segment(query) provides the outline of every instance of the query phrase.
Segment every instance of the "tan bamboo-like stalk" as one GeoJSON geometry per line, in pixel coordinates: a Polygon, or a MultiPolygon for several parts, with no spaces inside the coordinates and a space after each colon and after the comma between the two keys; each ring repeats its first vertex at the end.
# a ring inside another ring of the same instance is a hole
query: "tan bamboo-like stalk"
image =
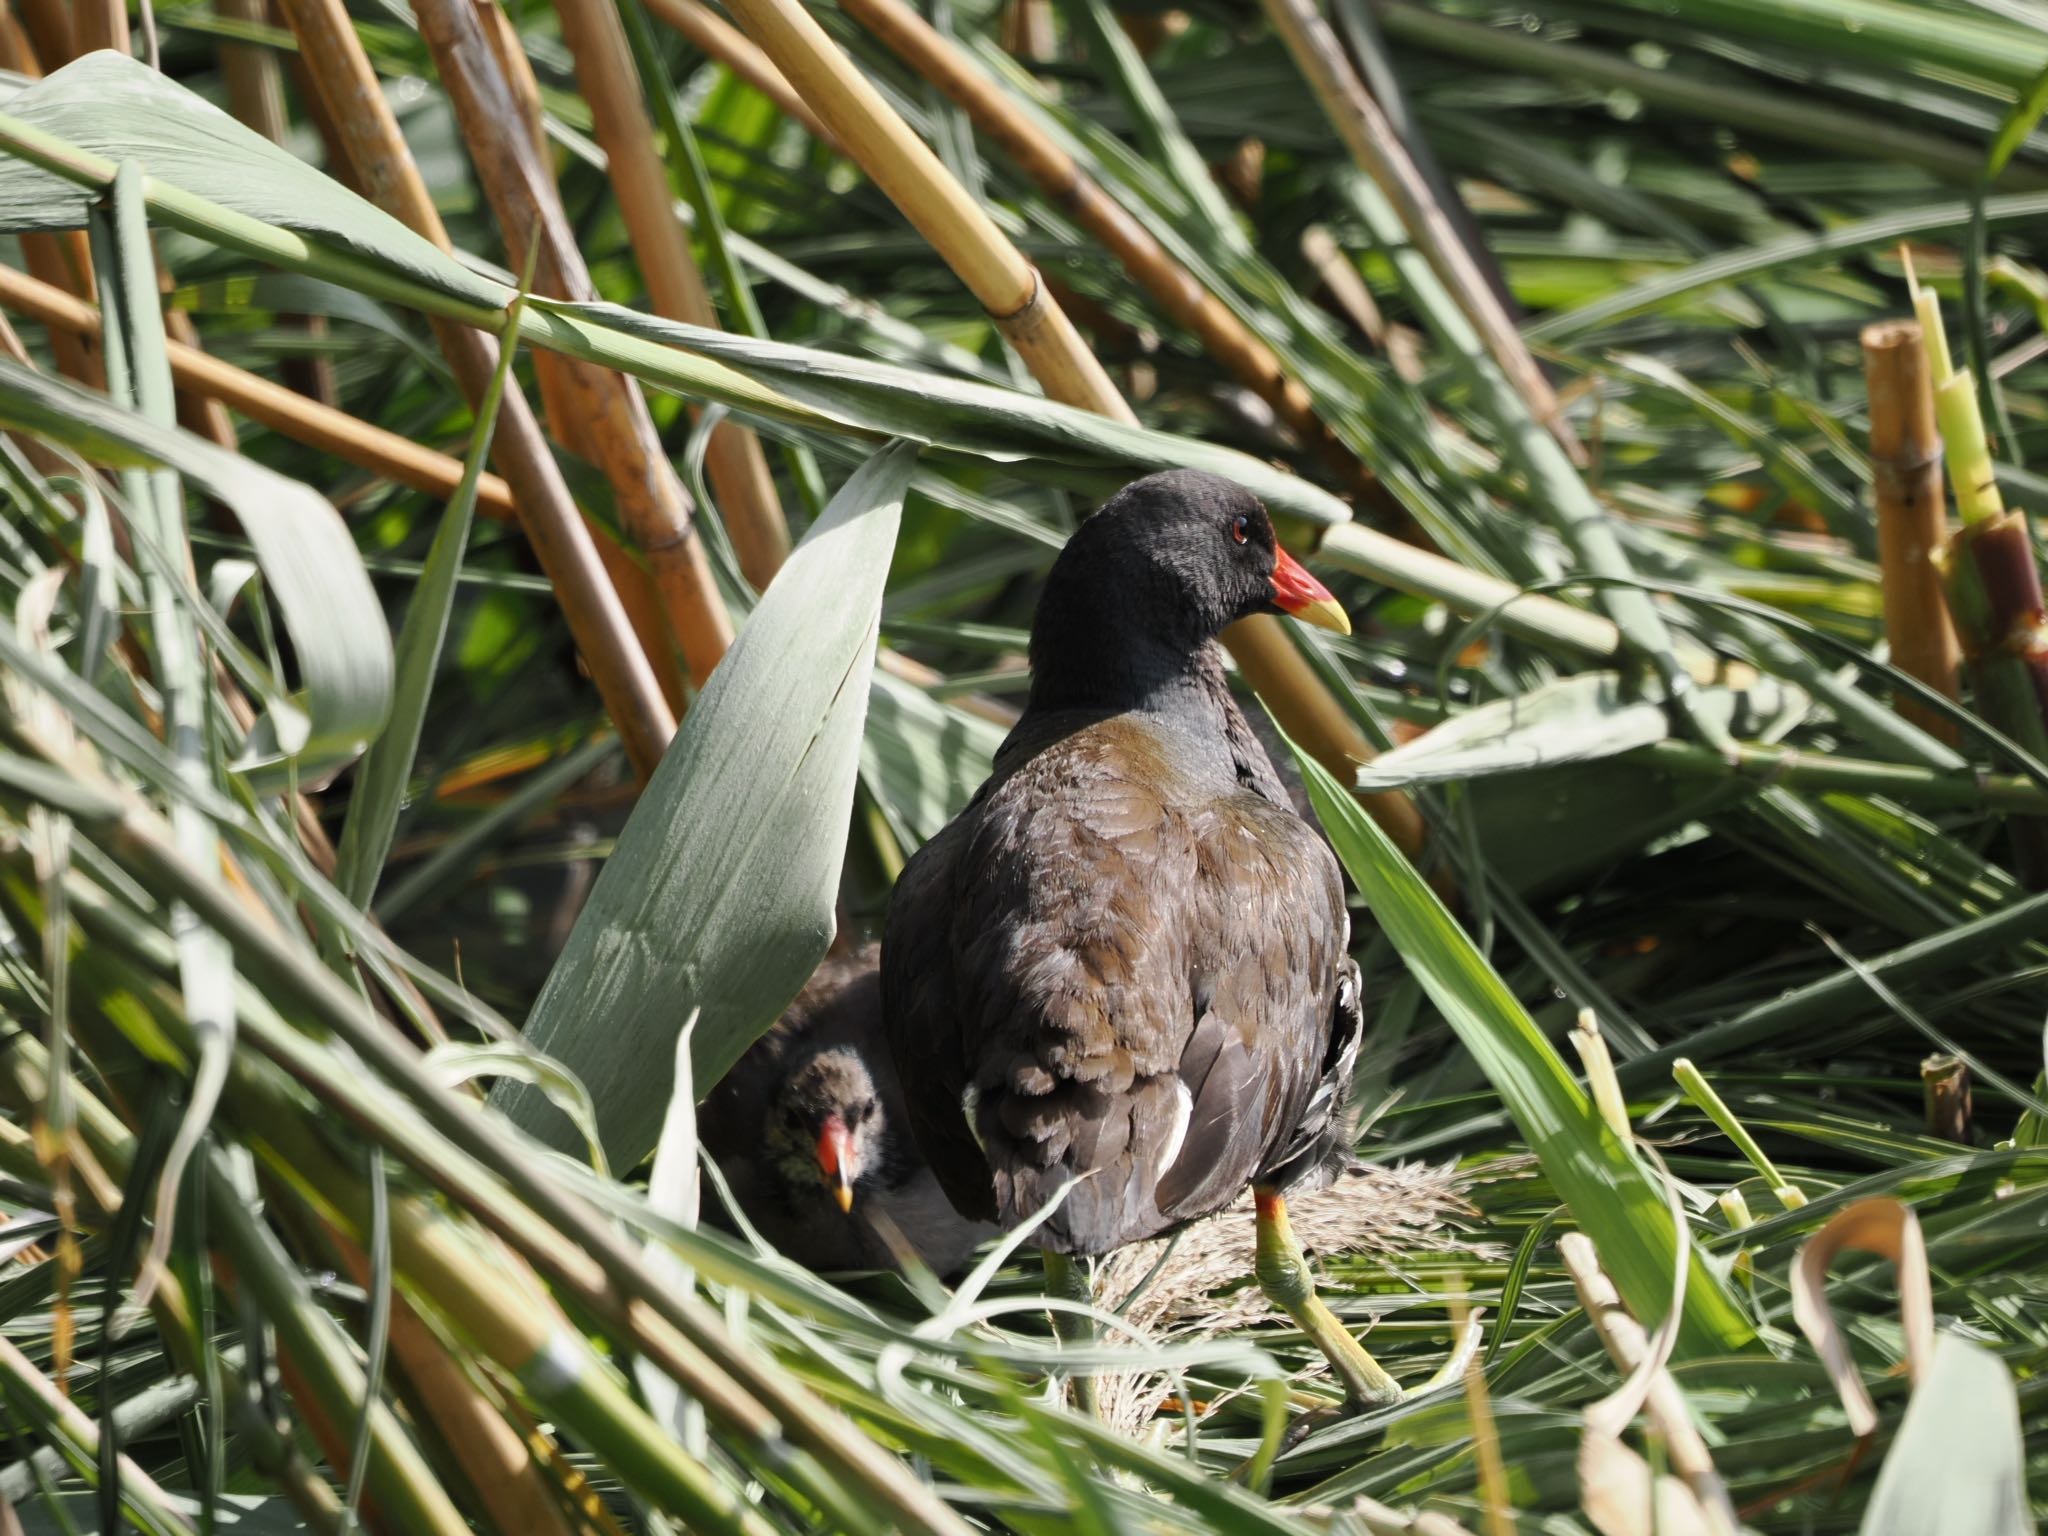
{"type": "Polygon", "coordinates": [[[1044,0],[1007,0],[1002,11],[1000,31],[1001,45],[1006,53],[1029,63],[1037,63],[1053,57],[1056,46],[1051,8],[1044,0]]]}
{"type": "MultiPolygon", "coordinates": [[[[564,407],[549,414],[566,440],[606,472],[623,522],[643,553],[691,675],[700,688],[730,643],[734,632],[694,525],[690,499],[663,452],[639,382],[612,370],[567,359],[536,362],[554,376],[550,391],[564,407]]],[[[509,250],[524,251],[537,242],[536,291],[580,301],[597,296],[552,182],[523,126],[528,121],[489,31],[473,0],[416,0],[415,12],[509,250]]]]}
{"type": "MultiPolygon", "coordinates": [[[[1893,663],[1951,699],[1957,698],[1961,648],[1946,604],[1935,556],[1947,539],[1946,499],[1942,482],[1942,443],[1936,420],[1934,395],[1919,323],[1911,320],[1891,320],[1867,326],[1860,335],[1869,397],[1870,441],[1886,632],[1893,663]]],[[[1904,699],[1896,705],[1903,716],[1950,744],[1958,740],[1955,723],[1904,699]]]]}
{"type": "Polygon", "coordinates": [[[923,78],[965,111],[980,132],[1001,146],[1043,193],[1109,250],[1170,318],[1195,334],[1217,361],[1269,404],[1290,428],[1361,495],[1382,499],[1376,481],[1318,417],[1306,387],[1287,373],[1279,358],[1233,311],[1173,258],[1148,228],[1090,176],[969,57],[902,0],[845,0],[842,7],[923,78]]]}
{"type": "Polygon", "coordinates": [[[1355,327],[1380,351],[1401,378],[1412,384],[1419,384],[1424,374],[1420,337],[1408,327],[1388,322],[1354,264],[1324,225],[1312,225],[1302,233],[1301,251],[1326,288],[1330,298],[1355,327]]]}
{"type": "MultiPolygon", "coordinates": [[[[1223,639],[1244,678],[1252,684],[1284,730],[1348,785],[1357,766],[1376,755],[1348,714],[1300,654],[1280,619],[1263,616],[1240,621],[1225,631],[1223,639]]],[[[1428,836],[1419,810],[1404,792],[1392,790],[1357,795],[1361,803],[1405,854],[1419,854],[1428,836]]]]}
{"type": "Polygon", "coordinates": [[[73,35],[76,52],[80,54],[100,49],[111,49],[124,53],[130,52],[129,16],[125,0],[75,0],[73,35]]]}
{"type": "MultiPolygon", "coordinates": [[[[641,780],[648,778],[675,730],[675,717],[598,553],[598,544],[571,496],[517,384],[508,384],[491,448],[511,488],[517,511],[607,709],[641,780]]],[[[373,202],[446,250],[449,240],[341,0],[280,0],[329,125],[340,141],[354,182],[373,202]]],[[[474,329],[436,322],[436,336],[472,404],[481,399],[497,366],[497,344],[474,329]]]]}
{"type": "Polygon", "coordinates": [[[69,0],[14,0],[21,12],[21,19],[37,56],[54,66],[73,57],[77,48],[69,0]]]}
{"type": "MultiPolygon", "coordinates": [[[[598,539],[598,554],[631,621],[670,708],[680,715],[686,701],[682,661],[655,574],[612,539],[598,539]]],[[[541,88],[509,17],[497,6],[477,0],[477,22],[512,101],[532,147],[532,165],[548,165],[547,127],[541,118],[541,88]]],[[[541,386],[541,412],[557,438],[582,459],[593,462],[603,450],[592,441],[587,401],[580,401],[567,366],[552,357],[535,361],[535,377],[541,386]]]]}
{"type": "MultiPolygon", "coordinates": [[[[238,119],[276,143],[283,143],[288,125],[280,68],[274,52],[268,47],[229,41],[221,45],[221,65],[231,111],[238,119]]],[[[268,0],[214,0],[214,9],[223,19],[258,25],[267,24],[269,17],[268,0]]]]}
{"type": "MultiPolygon", "coordinates": [[[[285,145],[289,127],[283,87],[283,73],[274,49],[230,41],[222,41],[220,53],[229,106],[236,118],[275,143],[285,145]]],[[[294,388],[331,406],[338,398],[331,361],[316,352],[282,361],[281,371],[294,388]]],[[[266,24],[269,19],[269,0],[214,0],[215,11],[224,18],[251,24],[266,24]]],[[[317,315],[279,316],[280,322],[316,341],[327,334],[327,318],[317,315]]]]}
{"type": "Polygon", "coordinates": [[[1372,98],[1314,0],[1260,0],[1264,10],[1356,162],[1392,202],[1410,236],[1479,333],[1497,365],[1578,465],[1586,464],[1585,452],[1563,415],[1560,403],[1508,316],[1382,110],[1372,98]]]}
{"type": "MultiPolygon", "coordinates": [[[[675,635],[653,572],[611,537],[600,536],[597,549],[671,709],[680,715],[685,705],[687,689],[675,635]]],[[[546,166],[550,152],[545,133],[539,85],[513,26],[500,8],[477,0],[476,15],[488,53],[496,62],[498,78],[516,111],[504,121],[523,125],[535,166],[546,166]]],[[[603,450],[594,442],[588,419],[589,404],[580,398],[569,364],[555,357],[535,357],[535,377],[541,394],[543,417],[553,429],[553,435],[586,461],[596,461],[603,450]]]]}
{"type": "MultiPolygon", "coordinates": [[[[676,210],[668,170],[655,144],[653,126],[615,0],[556,0],[564,40],[571,51],[583,97],[592,111],[596,136],[607,156],[610,180],[657,314],[694,325],[716,329],[720,321],[676,210]]],[[[764,590],[791,550],[788,527],[760,441],[752,430],[729,420],[711,432],[704,466],[743,574],[757,590],[764,590]]]]}
{"type": "MultiPolygon", "coordinates": [[[[33,276],[70,294],[92,294],[94,286],[89,245],[81,230],[46,233],[25,232],[19,236],[25,265],[33,276]]],[[[104,367],[99,351],[74,332],[59,327],[49,330],[51,351],[60,373],[97,390],[105,388],[104,367]]]]}
{"type": "Polygon", "coordinates": [[[748,37],[698,0],[648,0],[648,9],[657,19],[683,34],[707,54],[773,102],[787,116],[798,122],[818,141],[836,149],[837,145],[830,131],[792,87],[764,52],[748,37]]]}
{"type": "MultiPolygon", "coordinates": [[[[175,383],[210,398],[282,434],[400,484],[445,498],[453,493],[461,478],[461,462],[195,349],[170,341],[166,346],[175,383]]],[[[101,319],[95,307],[61,289],[0,266],[0,307],[29,315],[63,336],[98,337],[101,319]]],[[[515,512],[511,490],[503,478],[487,471],[480,479],[477,494],[479,512],[500,519],[511,518],[515,512]]]]}
{"type": "MultiPolygon", "coordinates": [[[[176,394],[177,419],[182,427],[230,452],[239,452],[238,440],[226,411],[217,403],[187,390],[176,394]]],[[[191,316],[182,310],[167,307],[162,315],[167,339],[196,350],[201,346],[196,326],[191,316]]],[[[168,296],[173,286],[169,272],[159,265],[159,289],[168,296]]]]}
{"type": "MultiPolygon", "coordinates": [[[[974,200],[796,0],[730,0],[728,9],[829,127],[837,139],[955,272],[1009,339],[1049,396],[1128,423],[1136,417],[1031,266],[974,200]]],[[[1356,764],[1371,759],[1372,748],[1297,651],[1276,618],[1261,616],[1232,625],[1223,641],[1284,726],[1342,781],[1349,782],[1356,764]]],[[[1424,836],[1420,816],[1405,796],[1375,797],[1369,807],[1404,848],[1416,851],[1424,836]]]]}
{"type": "MultiPolygon", "coordinates": [[[[99,49],[130,53],[128,11],[124,0],[80,0],[71,19],[71,54],[60,56],[44,51],[39,42],[43,32],[33,25],[30,32],[38,38],[37,54],[46,67],[54,67],[78,55],[99,49]]],[[[216,403],[181,390],[175,399],[179,424],[231,452],[238,451],[238,443],[228,414],[216,403]]],[[[198,332],[190,316],[181,310],[167,309],[162,317],[167,337],[191,347],[199,346],[198,332]]],[[[159,290],[170,291],[170,277],[158,260],[159,290]]],[[[53,37],[62,35],[61,29],[51,28],[53,37]]]]}
{"type": "MultiPolygon", "coordinates": [[[[5,435],[20,448],[31,464],[45,476],[60,475],[68,472],[67,462],[40,439],[26,432],[10,430],[5,435]]],[[[12,323],[0,314],[0,351],[17,364],[32,370],[36,365],[12,323]]]]}
{"type": "Polygon", "coordinates": [[[1031,265],[995,225],[994,221],[838,48],[797,0],[734,0],[727,8],[859,165],[953,269],[1051,397],[1130,423],[1136,418],[1031,265]]]}
{"type": "MultiPolygon", "coordinates": [[[[83,230],[52,232],[25,232],[18,236],[25,265],[36,278],[82,297],[94,293],[94,282],[89,243],[83,230]]],[[[54,327],[48,330],[52,354],[61,373],[94,389],[104,388],[104,371],[97,349],[76,332],[54,327]]],[[[42,74],[38,53],[8,4],[0,3],[0,66],[33,79],[42,74]]],[[[64,19],[64,47],[69,48],[68,17],[64,19]]]]}

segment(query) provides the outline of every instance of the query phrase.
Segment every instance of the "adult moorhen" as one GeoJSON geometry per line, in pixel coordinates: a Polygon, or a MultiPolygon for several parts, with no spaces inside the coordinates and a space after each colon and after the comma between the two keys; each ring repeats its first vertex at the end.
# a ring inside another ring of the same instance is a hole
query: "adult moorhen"
{"type": "Polygon", "coordinates": [[[859,953],[825,961],[779,1020],[732,1068],[699,1108],[699,1133],[746,1217],[779,1251],[816,1272],[895,1267],[903,1242],[940,1275],[955,1271],[994,1228],[956,1213],[910,1140],[901,1090],[882,1037],[877,950],[871,945],[859,953]]]}
{"type": "Polygon", "coordinates": [[[1347,634],[1350,624],[1334,597],[1278,546],[1264,507],[1245,489],[1211,474],[1172,470],[1127,485],[1074,534],[1050,571],[1032,624],[1029,704],[971,803],[905,865],[889,909],[881,966],[885,1023],[917,1140],[944,1190],[963,1215],[1021,1226],[1071,1180],[1077,1181],[1037,1232],[1054,1284],[1072,1287],[1070,1256],[1096,1256],[1211,1214],[1255,1186],[1260,1284],[1329,1358],[1354,1403],[1385,1404],[1399,1389],[1318,1298],[1286,1220],[1285,1192],[1343,1162],[1349,1077],[1359,1040],[1358,984],[1339,869],[1332,852],[1297,812],[1227,686],[1216,635],[1233,620],[1276,611],[1347,634]]]}

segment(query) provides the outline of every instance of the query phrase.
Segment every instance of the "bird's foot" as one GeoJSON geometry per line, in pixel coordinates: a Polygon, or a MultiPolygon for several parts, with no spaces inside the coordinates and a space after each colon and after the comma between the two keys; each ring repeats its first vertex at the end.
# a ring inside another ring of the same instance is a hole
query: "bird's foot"
{"type": "Polygon", "coordinates": [[[1263,1188],[1255,1192],[1257,1223],[1256,1275],[1264,1293],[1288,1315],[1325,1356],[1345,1393],[1344,1413],[1355,1414],[1389,1407],[1402,1400],[1402,1388],[1354,1337],[1317,1294],[1306,1261],[1291,1231],[1283,1197],[1263,1188]]]}

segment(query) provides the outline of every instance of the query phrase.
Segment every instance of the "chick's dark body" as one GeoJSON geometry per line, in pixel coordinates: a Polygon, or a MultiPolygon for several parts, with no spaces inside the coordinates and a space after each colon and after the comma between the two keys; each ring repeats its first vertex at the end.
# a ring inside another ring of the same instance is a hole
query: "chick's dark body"
{"type": "Polygon", "coordinates": [[[1033,699],[970,806],[906,865],[891,906],[883,959],[884,1014],[916,1137],[946,1194],[963,1213],[1014,1227],[1026,1221],[1072,1176],[1081,1179],[1034,1239],[1051,1250],[1091,1255],[1163,1233],[1226,1206],[1250,1182],[1297,1185],[1321,1170],[1357,1041],[1356,974],[1346,956],[1349,926],[1338,868],[1328,848],[1298,814],[1228,689],[1213,632],[1252,600],[1206,615],[1198,633],[1173,633],[1176,615],[1100,609],[1161,579],[1154,570],[1120,571],[1117,593],[1094,592],[1056,567],[1033,632],[1033,699]]]}

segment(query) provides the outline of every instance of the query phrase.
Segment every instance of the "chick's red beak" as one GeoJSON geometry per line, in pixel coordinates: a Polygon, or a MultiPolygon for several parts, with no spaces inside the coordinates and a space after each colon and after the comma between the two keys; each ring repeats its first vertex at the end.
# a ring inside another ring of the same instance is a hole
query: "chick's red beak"
{"type": "Polygon", "coordinates": [[[1271,579],[1273,601],[1284,611],[1302,622],[1329,629],[1344,635],[1352,633],[1348,616],[1332,594],[1296,560],[1283,549],[1276,549],[1276,563],[1271,579]]]}
{"type": "Polygon", "coordinates": [[[852,1147],[851,1136],[843,1119],[836,1113],[827,1116],[821,1128],[816,1150],[820,1170],[842,1212],[850,1212],[853,1202],[853,1187],[850,1174],[852,1147]]]}

